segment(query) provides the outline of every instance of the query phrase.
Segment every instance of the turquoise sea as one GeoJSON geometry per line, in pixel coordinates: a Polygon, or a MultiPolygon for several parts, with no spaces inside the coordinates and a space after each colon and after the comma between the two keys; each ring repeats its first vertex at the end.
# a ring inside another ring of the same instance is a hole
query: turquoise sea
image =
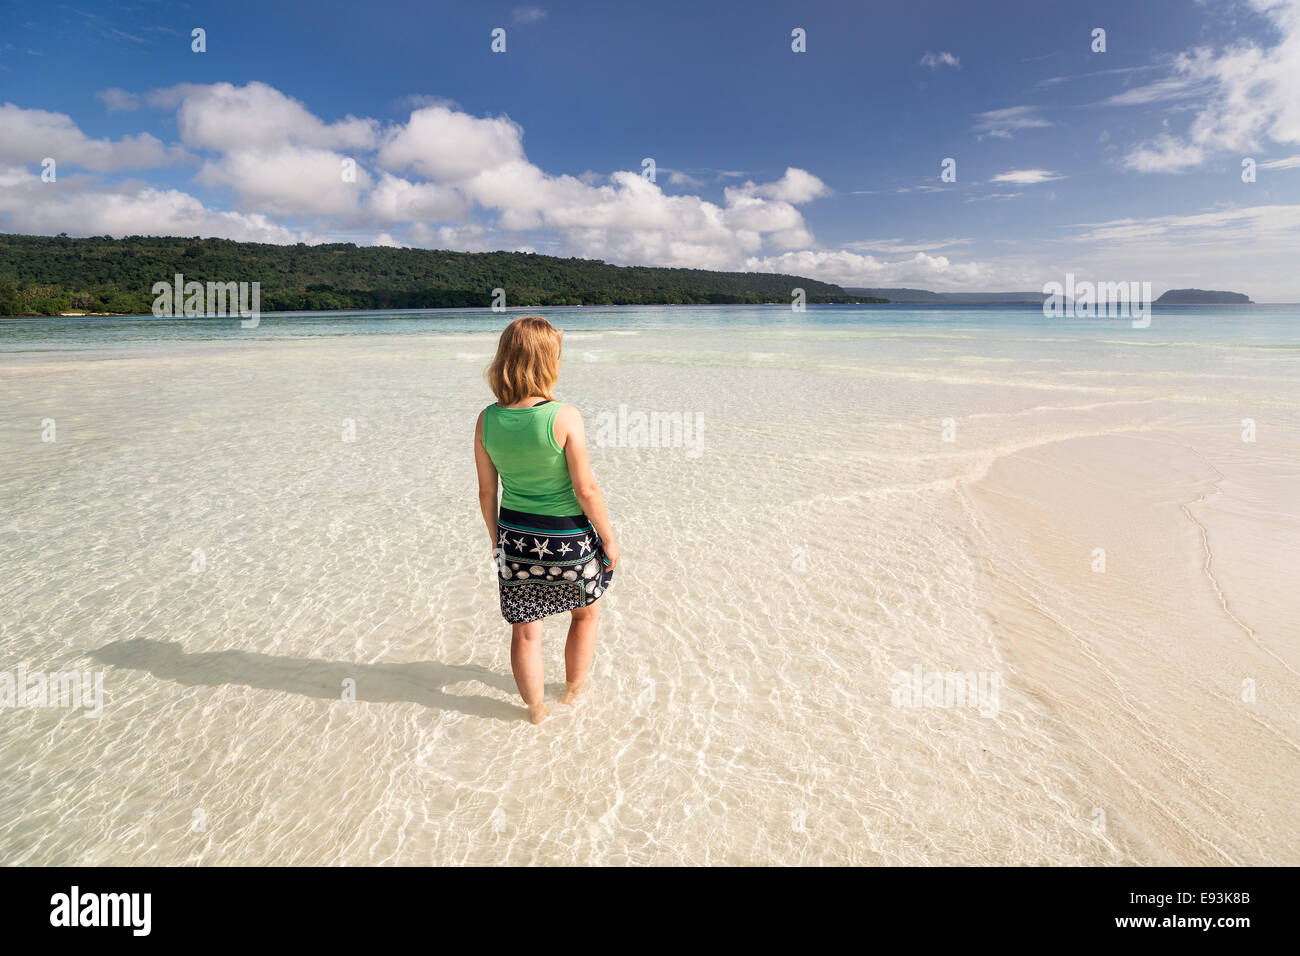
{"type": "Polygon", "coordinates": [[[632,306],[511,309],[498,314],[487,309],[395,311],[266,313],[255,330],[241,328],[239,320],[96,316],[78,317],[0,318],[0,351],[79,349],[211,341],[378,335],[481,332],[498,330],[519,314],[541,313],[553,318],[558,327],[575,330],[670,330],[678,328],[814,330],[848,327],[888,334],[923,334],[946,333],[1046,336],[1066,341],[1095,340],[1118,334],[1146,344],[1209,344],[1288,348],[1300,347],[1300,304],[1156,307],[1149,329],[1134,329],[1129,318],[1047,318],[1035,307],[810,306],[801,314],[785,306],[632,306]]]}

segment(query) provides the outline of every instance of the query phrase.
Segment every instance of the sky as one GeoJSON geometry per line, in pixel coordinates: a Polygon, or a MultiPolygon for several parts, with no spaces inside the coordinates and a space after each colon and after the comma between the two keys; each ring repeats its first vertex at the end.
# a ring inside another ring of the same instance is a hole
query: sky
{"type": "Polygon", "coordinates": [[[1243,291],[1258,301],[1300,302],[1300,0],[1133,0],[863,3],[855,2],[510,2],[277,0],[171,3],[142,0],[25,4],[5,0],[0,9],[0,232],[37,234],[214,236],[274,243],[347,242],[478,251],[519,250],[632,264],[789,273],[850,286],[982,291],[1031,291],[1052,280],[1150,281],[1155,293],[1182,286],[1243,291]]]}

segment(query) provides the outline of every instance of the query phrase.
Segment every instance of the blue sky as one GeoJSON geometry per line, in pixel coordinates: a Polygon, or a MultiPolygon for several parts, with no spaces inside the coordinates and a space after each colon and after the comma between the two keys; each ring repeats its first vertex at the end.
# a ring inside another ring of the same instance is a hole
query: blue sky
{"type": "Polygon", "coordinates": [[[219,235],[263,241],[346,241],[464,249],[523,249],[631,263],[790,272],[850,285],[999,290],[1036,288],[1071,271],[1083,279],[1238,289],[1266,302],[1300,299],[1300,0],[1084,2],[742,3],[163,3],[9,4],[0,15],[0,231],[39,233],[219,235]],[[939,180],[943,159],[956,159],[956,182],[939,180]],[[491,52],[492,29],[505,29],[506,52],[491,52]],[[791,51],[794,28],[806,30],[806,53],[791,51]],[[195,27],[206,30],[206,52],[190,50],[195,27]],[[1255,161],[1255,182],[1241,181],[1244,158],[1255,161]],[[1097,27],[1105,29],[1106,52],[1091,50],[1097,27]],[[54,182],[40,179],[46,158],[56,160],[54,182]],[[653,183],[642,175],[647,156],[656,162],[653,183]]]}

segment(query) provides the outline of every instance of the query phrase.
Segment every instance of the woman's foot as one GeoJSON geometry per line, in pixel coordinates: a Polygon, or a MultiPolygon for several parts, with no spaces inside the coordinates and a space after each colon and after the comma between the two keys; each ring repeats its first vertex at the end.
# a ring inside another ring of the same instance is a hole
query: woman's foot
{"type": "Polygon", "coordinates": [[[549,714],[549,709],[544,702],[534,706],[530,706],[530,720],[532,724],[537,725],[541,724],[549,714]]]}
{"type": "Polygon", "coordinates": [[[587,690],[588,682],[584,681],[576,684],[572,683],[566,683],[566,691],[560,701],[562,704],[571,705],[587,690]]]}

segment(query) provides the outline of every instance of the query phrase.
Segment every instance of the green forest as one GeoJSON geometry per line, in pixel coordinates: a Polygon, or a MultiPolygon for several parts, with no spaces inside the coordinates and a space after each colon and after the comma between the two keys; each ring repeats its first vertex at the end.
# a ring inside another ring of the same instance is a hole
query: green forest
{"type": "Polygon", "coordinates": [[[614,266],[601,261],[514,252],[475,253],[341,244],[275,245],[210,238],[137,237],[47,237],[0,234],[0,315],[57,315],[64,312],[147,314],[152,312],[154,283],[172,281],[178,272],[189,282],[260,282],[261,311],[485,307],[492,304],[493,289],[504,288],[507,306],[790,303],[794,288],[804,288],[807,303],[882,303],[885,299],[850,295],[836,285],[780,274],[718,272],[692,269],[614,266]]]}

